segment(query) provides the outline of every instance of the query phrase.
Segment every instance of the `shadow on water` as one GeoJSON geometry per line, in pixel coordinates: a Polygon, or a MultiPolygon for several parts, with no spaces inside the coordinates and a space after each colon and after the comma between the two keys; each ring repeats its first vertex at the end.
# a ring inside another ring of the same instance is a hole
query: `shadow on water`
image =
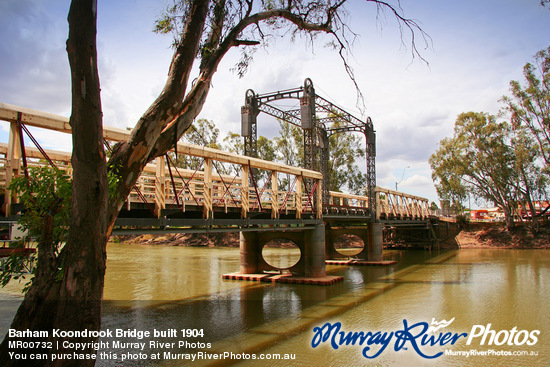
{"type": "MultiPolygon", "coordinates": [[[[270,347],[300,333],[327,318],[337,316],[395,288],[415,281],[402,280],[403,275],[427,265],[437,264],[456,255],[456,251],[445,253],[425,251],[386,251],[386,260],[397,260],[397,264],[389,266],[327,266],[327,274],[345,277],[344,281],[330,286],[246,282],[221,279],[222,274],[238,270],[238,251],[234,249],[203,249],[113,244],[109,249],[105,293],[102,312],[102,330],[119,331],[128,335],[102,338],[102,342],[109,342],[100,351],[101,359],[97,361],[97,366],[152,366],[152,360],[139,360],[123,361],[110,359],[114,354],[121,355],[129,351],[150,355],[160,350],[178,353],[192,353],[198,350],[216,351],[215,344],[235,340],[240,336],[273,334],[270,342],[261,348],[270,347]],[[282,332],[272,332],[272,325],[283,325],[282,332]],[[134,331],[149,331],[151,335],[139,337],[134,331]],[[190,336],[182,337],[183,330],[191,330],[190,336]],[[193,335],[193,330],[201,331],[201,335],[193,335]],[[158,341],[166,343],[159,349],[158,341]],[[157,299],[165,296],[169,299],[157,299]]],[[[10,296],[1,300],[3,320],[11,320],[20,302],[19,298],[10,296]]],[[[1,331],[5,333],[9,327],[9,322],[0,323],[1,331]]],[[[419,280],[415,282],[428,284],[434,280],[419,280]]],[[[454,281],[444,281],[439,284],[452,284],[454,281]]]]}
{"type": "MultiPolygon", "coordinates": [[[[161,341],[175,343],[172,348],[165,349],[179,353],[194,352],[198,348],[209,349],[207,342],[212,344],[224,340],[230,340],[237,335],[283,320],[288,323],[302,323],[303,327],[291,328],[291,332],[280,337],[285,339],[308,328],[317,317],[335,316],[361,304],[394,287],[399,286],[402,282],[391,280],[391,274],[428,262],[440,252],[410,251],[389,251],[386,255],[387,259],[398,260],[397,264],[390,266],[367,266],[351,267],[331,266],[327,267],[327,272],[332,275],[344,276],[344,282],[329,286],[261,283],[221,280],[221,274],[217,274],[220,282],[234,282],[238,287],[227,290],[178,300],[104,301],[102,330],[150,330],[153,336],[142,340],[146,342],[142,353],[150,354],[157,351],[157,346],[149,342],[160,339],[153,337],[154,330],[170,335],[171,330],[175,330],[177,337],[165,337],[161,341]],[[204,337],[181,338],[182,330],[202,329],[204,337]],[[305,316],[306,312],[330,303],[335,300],[328,308],[324,307],[319,315],[305,316]],[[365,293],[370,283],[377,283],[376,287],[365,293]],[[336,301],[346,298],[346,302],[336,301]]],[[[116,348],[111,339],[110,347],[101,351],[122,353],[128,349],[121,343],[120,348],[116,348]]],[[[114,361],[104,360],[97,365],[119,365],[114,361]]],[[[152,361],[144,362],[134,361],[132,365],[150,365],[152,361]]],[[[114,338],[122,342],[137,340],[133,338],[114,338]]]]}
{"type": "MultiPolygon", "coordinates": [[[[120,331],[128,335],[101,338],[104,343],[100,349],[98,366],[178,366],[190,361],[174,359],[162,360],[165,352],[177,354],[206,352],[214,354],[229,351],[252,353],[296,353],[302,361],[293,365],[309,366],[314,362],[320,366],[363,365],[365,360],[357,346],[345,346],[336,351],[329,347],[312,349],[311,342],[313,327],[337,321],[348,330],[396,330],[403,327],[403,321],[453,320],[452,331],[469,332],[474,325],[490,323],[495,330],[539,330],[546,334],[550,319],[547,306],[550,301],[550,259],[547,250],[482,250],[478,249],[438,252],[406,250],[385,252],[386,259],[397,260],[397,264],[390,266],[327,266],[327,274],[345,277],[344,281],[330,286],[262,283],[221,279],[223,274],[233,272],[239,268],[238,250],[233,248],[194,248],[117,244],[110,244],[108,251],[102,330],[120,331]],[[129,353],[130,360],[121,361],[121,355],[129,353]],[[146,331],[151,335],[141,336],[134,333],[146,331]],[[148,356],[146,360],[139,360],[138,353],[148,356]],[[158,354],[158,362],[152,360],[153,354],[158,354]],[[191,331],[184,337],[182,330],[191,331]]],[[[5,333],[21,300],[15,287],[0,291],[0,332],[5,333]]],[[[550,343],[541,333],[538,344],[520,349],[539,353],[537,357],[515,358],[513,366],[549,365],[550,343]]],[[[440,360],[449,366],[510,365],[511,361],[498,356],[473,358],[446,356],[440,360]]],[[[385,352],[375,363],[382,366],[409,365],[414,357],[415,365],[426,365],[414,352],[385,352]]],[[[235,364],[272,367],[290,365],[271,361],[261,364],[224,360],[223,365],[235,364]]],[[[472,347],[464,343],[453,346],[453,351],[467,351],[472,347]]],[[[490,347],[478,346],[482,351],[490,347]]]]}

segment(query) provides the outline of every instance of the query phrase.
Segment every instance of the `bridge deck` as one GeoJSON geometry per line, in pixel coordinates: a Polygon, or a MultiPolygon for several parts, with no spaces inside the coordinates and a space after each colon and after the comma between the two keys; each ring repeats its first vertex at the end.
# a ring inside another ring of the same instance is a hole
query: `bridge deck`
{"type": "MultiPolygon", "coordinates": [[[[163,229],[170,232],[193,231],[245,230],[264,226],[268,228],[295,229],[313,225],[322,221],[343,222],[369,222],[375,213],[378,221],[426,221],[430,214],[427,199],[383,188],[376,187],[376,211],[370,210],[367,197],[331,191],[328,204],[322,202],[322,175],[318,172],[184,143],[178,143],[178,153],[193,157],[196,161],[196,169],[175,168],[169,156],[159,157],[145,167],[117,220],[117,226],[134,226],[163,229]],[[307,192],[307,187],[313,187],[312,192],[307,192]],[[310,181],[311,185],[305,185],[306,180],[310,181]]],[[[70,153],[50,150],[40,150],[26,145],[22,151],[20,144],[21,126],[31,126],[70,134],[69,118],[0,103],[0,119],[10,123],[9,143],[0,143],[0,188],[5,190],[4,203],[4,213],[9,216],[17,205],[17,197],[6,188],[13,177],[23,173],[21,156],[25,155],[29,166],[42,166],[48,164],[45,155],[61,169],[71,175],[70,153]]],[[[129,135],[129,131],[104,127],[105,140],[116,142],[125,140],[129,135]]]]}

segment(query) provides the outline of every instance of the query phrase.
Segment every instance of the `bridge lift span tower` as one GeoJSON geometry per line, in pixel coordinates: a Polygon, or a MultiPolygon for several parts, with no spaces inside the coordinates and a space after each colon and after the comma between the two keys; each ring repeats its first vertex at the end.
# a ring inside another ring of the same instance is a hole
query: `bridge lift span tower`
{"type": "MultiPolygon", "coordinates": [[[[367,180],[366,195],[369,199],[369,212],[372,223],[376,220],[376,199],[375,192],[376,184],[375,161],[376,150],[375,145],[375,133],[370,116],[364,122],[322,97],[316,94],[311,79],[307,78],[302,87],[269,93],[257,94],[251,89],[247,90],[245,97],[245,105],[241,107],[241,134],[244,138],[244,154],[253,157],[258,157],[257,148],[257,116],[262,112],[299,127],[303,128],[303,139],[304,157],[303,168],[321,172],[323,176],[323,209],[330,210],[328,165],[329,159],[329,138],[333,135],[346,132],[359,132],[365,136],[366,144],[366,168],[367,180]],[[273,102],[284,99],[297,99],[300,103],[300,108],[285,110],[275,106],[273,102]]],[[[308,190],[312,192],[311,181],[305,184],[308,190]]]]}

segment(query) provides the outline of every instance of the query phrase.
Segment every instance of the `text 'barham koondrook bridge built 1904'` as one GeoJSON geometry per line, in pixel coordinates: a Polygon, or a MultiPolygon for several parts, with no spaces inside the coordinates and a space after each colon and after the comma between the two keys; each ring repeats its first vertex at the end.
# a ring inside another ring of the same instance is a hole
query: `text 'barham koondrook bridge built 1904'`
{"type": "MultiPolygon", "coordinates": [[[[122,209],[116,222],[113,234],[240,231],[240,272],[223,276],[229,279],[238,279],[329,285],[342,279],[326,275],[326,263],[365,264],[387,265],[383,258],[383,239],[398,236],[430,248],[449,233],[449,225],[444,231],[437,218],[431,216],[427,199],[375,186],[375,133],[371,119],[360,120],[315,93],[311,80],[306,79],[303,87],[259,95],[250,89],[246,92],[241,121],[245,155],[178,142],[176,152],[195,158],[198,167],[193,170],[175,167],[171,154],[159,157],[147,165],[122,209]],[[329,191],[327,170],[329,157],[328,139],[331,135],[350,131],[363,134],[366,140],[367,185],[364,196],[329,191]],[[262,112],[302,128],[304,139],[304,167],[294,167],[257,158],[257,117],[262,112]],[[288,269],[276,269],[262,258],[262,246],[274,239],[291,240],[301,251],[300,261],[288,269]],[[363,250],[351,259],[334,250],[334,239],[343,234],[353,234],[364,242],[363,250]],[[283,99],[299,99],[300,109],[283,110],[273,102],[283,99]]],[[[13,177],[23,174],[28,167],[48,165],[71,174],[70,153],[43,149],[31,133],[29,127],[72,133],[68,118],[26,108],[0,103],[0,119],[9,125],[9,142],[0,142],[0,187],[4,193],[3,210],[6,224],[14,221],[23,209],[16,195],[7,188],[13,177]],[[34,147],[25,145],[25,137],[33,142],[34,147]]],[[[128,139],[129,131],[104,126],[105,146],[128,139]]]]}

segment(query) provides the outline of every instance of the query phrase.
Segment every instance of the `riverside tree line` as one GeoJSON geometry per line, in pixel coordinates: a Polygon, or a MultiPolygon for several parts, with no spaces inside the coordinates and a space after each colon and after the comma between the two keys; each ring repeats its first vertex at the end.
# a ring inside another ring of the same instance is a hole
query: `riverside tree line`
{"type": "Polygon", "coordinates": [[[510,81],[510,94],[501,98],[502,108],[495,115],[484,112],[469,112],[461,113],[456,120],[453,135],[440,141],[439,148],[430,158],[433,178],[440,198],[448,201],[460,213],[470,198],[479,201],[492,203],[502,210],[508,228],[512,228],[520,207],[527,212],[536,229],[539,215],[535,208],[535,202],[549,201],[550,163],[550,46],[536,53],[532,62],[526,63],[523,69],[524,81],[510,81]]]}

